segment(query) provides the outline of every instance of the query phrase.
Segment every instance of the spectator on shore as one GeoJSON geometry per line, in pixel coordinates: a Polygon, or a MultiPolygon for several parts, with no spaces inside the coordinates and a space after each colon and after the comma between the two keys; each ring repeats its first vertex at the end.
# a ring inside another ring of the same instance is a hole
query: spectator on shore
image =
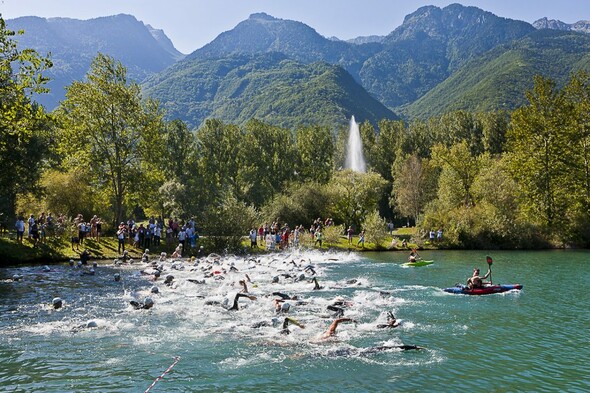
{"type": "Polygon", "coordinates": [[[25,228],[25,224],[22,216],[19,216],[15,224],[16,234],[16,241],[20,244],[22,244],[23,236],[25,228]]]}

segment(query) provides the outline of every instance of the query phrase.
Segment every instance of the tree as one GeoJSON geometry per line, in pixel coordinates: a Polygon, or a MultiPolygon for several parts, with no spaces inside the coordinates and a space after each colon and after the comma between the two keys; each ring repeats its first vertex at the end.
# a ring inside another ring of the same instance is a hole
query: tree
{"type": "Polygon", "coordinates": [[[295,152],[292,134],[289,130],[278,127],[267,125],[257,120],[253,119],[246,124],[242,142],[239,146],[239,166],[238,177],[240,192],[244,199],[255,206],[260,207],[282,189],[283,185],[294,177],[295,152]]]}
{"type": "Polygon", "coordinates": [[[374,243],[377,248],[381,248],[383,243],[387,237],[387,225],[385,220],[381,218],[377,210],[373,210],[372,212],[368,213],[363,223],[363,228],[366,233],[366,237],[367,241],[374,243]]]}
{"type": "Polygon", "coordinates": [[[92,62],[86,81],[77,81],[67,88],[66,99],[57,110],[61,126],[59,147],[64,157],[65,166],[88,168],[92,177],[93,187],[97,189],[107,189],[113,208],[113,222],[123,221],[125,217],[125,200],[135,191],[139,191],[135,187],[142,184],[141,179],[145,174],[140,167],[143,161],[149,160],[157,146],[161,146],[162,115],[157,105],[150,101],[143,102],[139,86],[135,83],[127,81],[127,70],[121,63],[106,55],[99,54],[92,62]]]}
{"type": "Polygon", "coordinates": [[[381,175],[385,179],[389,181],[393,181],[395,175],[392,171],[392,166],[396,159],[400,147],[406,132],[403,121],[382,120],[379,124],[379,133],[376,138],[373,148],[370,153],[372,166],[373,170],[381,175]]]}
{"type": "Polygon", "coordinates": [[[433,184],[434,170],[427,165],[424,164],[424,160],[414,154],[405,158],[397,170],[394,166],[393,172],[396,172],[394,176],[393,190],[391,196],[391,204],[402,216],[411,218],[417,220],[425,205],[433,197],[433,184]]]}
{"type": "Polygon", "coordinates": [[[568,166],[565,161],[571,156],[571,150],[567,134],[562,131],[567,128],[567,118],[564,111],[564,94],[556,90],[554,81],[537,76],[532,90],[527,92],[528,105],[520,108],[513,112],[510,126],[507,136],[507,143],[509,156],[509,167],[524,194],[526,201],[523,207],[528,211],[530,221],[538,223],[549,228],[554,228],[564,218],[565,208],[571,195],[568,191],[564,177],[568,170],[568,166]]]}
{"type": "Polygon", "coordinates": [[[334,165],[335,146],[330,131],[327,127],[315,126],[302,127],[297,129],[296,134],[297,166],[297,179],[302,182],[309,181],[316,181],[325,184],[330,178],[333,171],[334,165]]]}
{"type": "Polygon", "coordinates": [[[335,173],[331,180],[326,187],[331,194],[329,198],[331,204],[330,209],[330,215],[338,222],[345,223],[346,226],[352,225],[359,229],[369,211],[375,210],[382,195],[383,190],[387,183],[381,176],[373,172],[365,173],[360,173],[349,170],[343,170],[335,173]]]}
{"type": "Polygon", "coordinates": [[[18,50],[16,41],[12,38],[17,34],[7,29],[4,19],[0,16],[0,162],[2,166],[0,173],[0,213],[6,214],[6,218],[14,218],[17,195],[32,190],[38,182],[42,168],[41,161],[47,153],[49,122],[43,108],[32,101],[32,94],[48,92],[45,85],[48,80],[42,73],[53,65],[48,58],[41,57],[37,52],[31,49],[18,50]]]}
{"type": "Polygon", "coordinates": [[[207,235],[205,240],[211,250],[222,250],[228,252],[241,251],[241,246],[242,238],[247,235],[250,229],[257,227],[257,215],[255,209],[237,200],[233,195],[228,194],[223,196],[220,202],[209,207],[203,214],[203,231],[207,235]]]}
{"type": "Polygon", "coordinates": [[[564,98],[566,107],[565,114],[567,125],[563,130],[569,142],[568,159],[564,161],[568,169],[564,176],[569,195],[569,201],[566,221],[570,228],[569,238],[582,244],[590,244],[590,75],[586,72],[580,72],[573,75],[564,89],[564,98]]]}
{"type": "Polygon", "coordinates": [[[198,169],[203,179],[203,186],[201,190],[208,204],[221,200],[228,191],[233,195],[240,196],[240,188],[238,178],[239,169],[241,164],[238,159],[240,146],[243,141],[243,134],[237,126],[226,124],[216,119],[210,119],[205,122],[204,126],[199,129],[197,133],[197,141],[199,152],[198,169]]]}
{"type": "Polygon", "coordinates": [[[479,165],[477,157],[473,156],[466,141],[463,141],[448,148],[440,144],[434,146],[432,150],[432,163],[442,169],[441,177],[450,176],[454,180],[449,184],[453,184],[447,191],[460,198],[465,206],[471,206],[475,204],[471,189],[475,177],[479,171],[479,165]]]}

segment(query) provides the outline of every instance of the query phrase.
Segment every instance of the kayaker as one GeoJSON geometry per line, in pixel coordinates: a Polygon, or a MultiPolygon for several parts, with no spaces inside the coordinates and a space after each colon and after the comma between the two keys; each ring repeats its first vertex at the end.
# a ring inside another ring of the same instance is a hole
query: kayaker
{"type": "Polygon", "coordinates": [[[408,261],[411,262],[416,262],[419,257],[419,255],[416,250],[417,249],[412,249],[412,250],[408,258],[408,261]]]}
{"type": "Polygon", "coordinates": [[[470,289],[478,288],[482,288],[485,284],[490,284],[488,283],[484,283],[483,280],[487,279],[489,276],[491,272],[489,268],[487,273],[482,277],[478,276],[480,275],[480,269],[475,267],[472,277],[470,277],[467,281],[467,287],[470,289]]]}

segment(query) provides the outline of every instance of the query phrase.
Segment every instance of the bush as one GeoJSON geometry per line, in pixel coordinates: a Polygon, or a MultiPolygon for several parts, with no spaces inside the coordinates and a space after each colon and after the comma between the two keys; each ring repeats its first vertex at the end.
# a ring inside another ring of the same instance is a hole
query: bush
{"type": "Polygon", "coordinates": [[[377,248],[380,248],[388,236],[387,229],[387,224],[385,220],[380,217],[378,210],[374,210],[368,214],[363,224],[363,230],[365,230],[365,239],[366,241],[374,243],[377,248]]]}

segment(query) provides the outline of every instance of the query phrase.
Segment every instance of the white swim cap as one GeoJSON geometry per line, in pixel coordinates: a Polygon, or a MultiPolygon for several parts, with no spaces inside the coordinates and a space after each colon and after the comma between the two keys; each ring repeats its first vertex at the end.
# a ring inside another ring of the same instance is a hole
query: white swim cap
{"type": "Polygon", "coordinates": [[[291,306],[290,303],[286,302],[282,303],[281,307],[281,311],[283,312],[287,312],[289,311],[291,306]]]}

